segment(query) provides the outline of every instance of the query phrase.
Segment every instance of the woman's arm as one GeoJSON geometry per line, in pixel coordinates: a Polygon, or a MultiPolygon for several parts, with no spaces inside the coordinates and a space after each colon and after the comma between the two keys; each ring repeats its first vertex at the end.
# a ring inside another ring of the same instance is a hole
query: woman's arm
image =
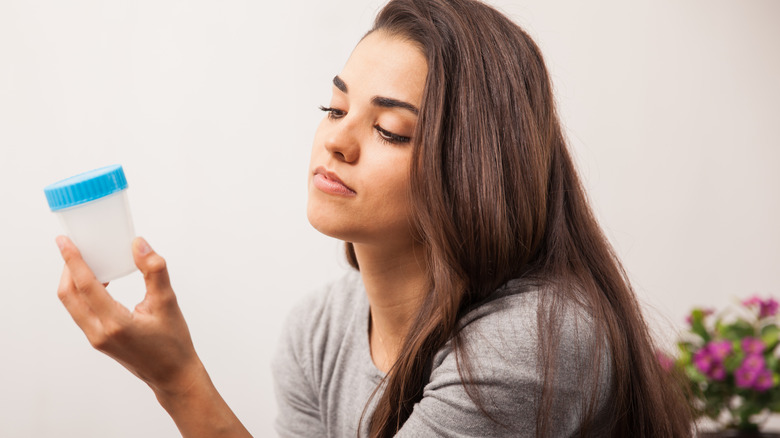
{"type": "Polygon", "coordinates": [[[93,347],[113,358],[146,383],[154,392],[158,400],[175,422],[183,437],[246,437],[251,436],[218,393],[195,351],[188,328],[171,287],[164,259],[153,251],[145,240],[137,237],[133,243],[133,254],[136,265],[144,276],[146,287],[145,297],[132,312],[111,297],[103,284],[99,283],[82,258],[78,250],[68,238],[60,235],[56,241],[66,265],[63,271],[58,291],[58,296],[93,347]]]}

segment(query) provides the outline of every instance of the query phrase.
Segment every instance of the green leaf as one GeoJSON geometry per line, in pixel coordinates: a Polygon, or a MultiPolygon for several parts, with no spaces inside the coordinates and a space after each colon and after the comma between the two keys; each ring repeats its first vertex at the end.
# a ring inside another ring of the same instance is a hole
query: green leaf
{"type": "Polygon", "coordinates": [[[694,309],[691,314],[691,331],[695,334],[699,336],[706,342],[710,341],[711,336],[707,331],[703,323],[704,317],[705,316],[703,310],[699,309],[694,309]]]}
{"type": "Polygon", "coordinates": [[[690,342],[678,342],[677,347],[678,345],[678,350],[683,353],[690,353],[696,351],[700,347],[690,342]]]}
{"type": "Polygon", "coordinates": [[[677,364],[685,366],[686,365],[691,364],[692,355],[691,350],[684,349],[680,346],[680,353],[676,361],[677,364]]]}
{"type": "Polygon", "coordinates": [[[733,323],[723,327],[723,336],[727,339],[734,341],[741,341],[743,338],[755,335],[755,330],[753,326],[745,321],[741,320],[738,320],[733,323]]]}
{"type": "MultiPolygon", "coordinates": [[[[771,370],[776,372],[780,371],[778,368],[779,362],[778,364],[778,359],[776,356],[772,355],[764,355],[766,362],[766,364],[767,368],[771,370]]],[[[777,382],[775,382],[776,386],[777,382]]]]}
{"type": "Polygon", "coordinates": [[[714,327],[714,331],[717,336],[722,336],[723,328],[724,330],[724,325],[721,319],[717,319],[715,322],[714,327]]]}
{"type": "Polygon", "coordinates": [[[730,372],[734,372],[741,364],[744,358],[744,353],[731,354],[725,358],[724,362],[724,366],[726,370],[730,372]]]}
{"type": "Polygon", "coordinates": [[[702,382],[706,382],[707,378],[700,372],[698,370],[694,365],[688,365],[684,367],[685,373],[690,380],[697,383],[702,382]]]}
{"type": "Polygon", "coordinates": [[[780,329],[776,324],[771,324],[764,327],[761,331],[761,339],[767,347],[768,350],[771,351],[776,347],[780,338],[780,329]]]}

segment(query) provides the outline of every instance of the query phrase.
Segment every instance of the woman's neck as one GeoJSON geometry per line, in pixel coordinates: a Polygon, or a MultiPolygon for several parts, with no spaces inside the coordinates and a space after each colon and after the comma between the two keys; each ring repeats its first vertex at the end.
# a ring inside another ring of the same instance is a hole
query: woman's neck
{"type": "Polygon", "coordinates": [[[369,335],[372,357],[376,366],[383,372],[387,372],[397,358],[403,341],[421,304],[428,287],[426,261],[424,249],[421,245],[414,245],[410,248],[390,250],[367,244],[354,244],[355,252],[370,306],[370,322],[369,335]]]}

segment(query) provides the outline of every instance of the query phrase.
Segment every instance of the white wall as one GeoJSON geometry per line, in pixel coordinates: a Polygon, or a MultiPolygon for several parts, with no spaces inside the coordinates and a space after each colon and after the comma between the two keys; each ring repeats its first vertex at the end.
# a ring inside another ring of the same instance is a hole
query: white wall
{"type": "MultiPolygon", "coordinates": [[[[270,435],[275,411],[269,362],[284,315],[296,299],[345,270],[339,243],[318,235],[305,220],[305,175],[311,138],[320,115],[315,106],[328,102],[331,80],[369,24],[381,2],[360,0],[325,2],[176,1],[3,0],[0,5],[0,326],[0,436],[176,436],[176,429],[145,386],[111,360],[92,350],[55,295],[61,264],[53,239],[59,230],[41,192],[44,185],[75,173],[115,162],[125,166],[137,231],[168,259],[173,282],[199,352],[226,400],[256,436],[270,435]]],[[[773,1],[732,2],[719,0],[610,1],[592,2],[538,0],[525,2],[494,1],[536,37],[552,70],[563,122],[601,222],[619,252],[657,331],[667,334],[693,305],[721,306],[752,293],[780,295],[780,151],[780,26],[780,3],[773,1]]],[[[109,286],[114,296],[130,307],[142,298],[142,281],[136,273],[109,286]]]]}

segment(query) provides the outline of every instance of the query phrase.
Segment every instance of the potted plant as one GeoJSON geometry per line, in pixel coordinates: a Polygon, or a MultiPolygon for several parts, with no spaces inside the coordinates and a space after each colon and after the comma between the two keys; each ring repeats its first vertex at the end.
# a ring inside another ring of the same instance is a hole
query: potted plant
{"type": "Polygon", "coordinates": [[[742,437],[780,437],[780,434],[761,433],[760,428],[772,413],[780,413],[780,361],[776,352],[780,339],[780,328],[778,324],[778,303],[774,298],[762,299],[755,296],[741,302],[736,308],[717,313],[711,309],[695,308],[688,318],[688,328],[680,337],[678,344],[679,354],[676,360],[659,352],[659,359],[666,370],[678,372],[689,389],[690,402],[697,418],[708,417],[719,425],[721,431],[714,433],[704,433],[699,436],[742,437]]]}

